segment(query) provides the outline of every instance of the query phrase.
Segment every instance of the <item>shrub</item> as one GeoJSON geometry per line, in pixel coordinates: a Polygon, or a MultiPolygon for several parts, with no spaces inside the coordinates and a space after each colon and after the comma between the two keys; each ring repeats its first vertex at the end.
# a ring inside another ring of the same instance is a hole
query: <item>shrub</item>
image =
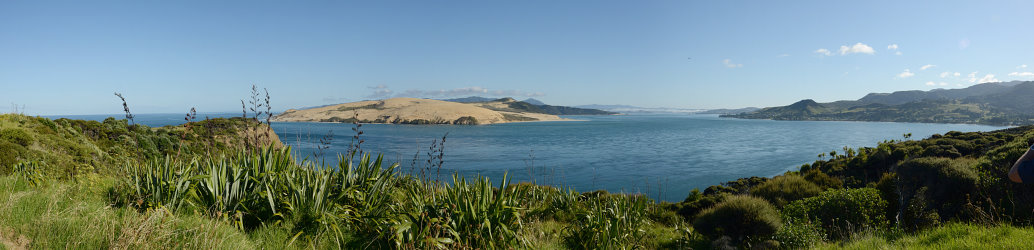
{"type": "Polygon", "coordinates": [[[729,236],[734,243],[745,243],[758,242],[767,239],[780,229],[782,222],[779,214],[773,206],[763,199],[745,195],[730,196],[724,201],[712,207],[701,212],[693,223],[695,230],[712,239],[718,239],[724,236],[729,236]]]}
{"type": "Polygon", "coordinates": [[[818,225],[808,221],[792,218],[786,218],[782,227],[776,233],[773,238],[780,243],[780,247],[787,249],[805,249],[822,242],[825,237],[822,228],[818,225]]]}
{"type": "Polygon", "coordinates": [[[918,158],[903,162],[899,165],[897,172],[901,195],[905,200],[904,207],[911,207],[913,201],[929,203],[919,206],[934,210],[944,219],[950,219],[955,218],[968,220],[970,218],[960,218],[965,204],[970,203],[969,196],[976,191],[979,179],[979,175],[970,166],[975,165],[976,161],[971,159],[925,158],[918,158]],[[917,192],[924,187],[926,192],[917,192]],[[922,199],[916,199],[923,195],[922,199]]]}
{"type": "Polygon", "coordinates": [[[676,211],[680,215],[687,221],[693,221],[696,216],[703,210],[714,206],[724,200],[730,194],[722,193],[711,195],[703,195],[698,192],[694,192],[689,195],[685,201],[675,204],[676,211]]]}
{"type": "Polygon", "coordinates": [[[881,198],[878,190],[871,188],[861,188],[859,189],[838,189],[828,190],[815,197],[808,198],[794,202],[786,206],[783,211],[784,215],[821,224],[823,228],[830,233],[829,237],[840,238],[862,229],[883,227],[886,223],[884,213],[888,203],[881,198]]]}
{"type": "Polygon", "coordinates": [[[460,125],[477,125],[479,124],[478,120],[474,117],[470,116],[466,116],[459,118],[453,122],[453,124],[460,125]]]}
{"type": "Polygon", "coordinates": [[[817,185],[824,190],[832,188],[834,189],[838,189],[843,187],[843,181],[838,178],[830,176],[817,169],[813,169],[804,173],[804,179],[809,181],[817,185]]]}
{"type": "Polygon", "coordinates": [[[10,141],[11,142],[22,146],[26,146],[30,145],[33,141],[33,137],[22,129],[10,128],[7,128],[0,130],[0,140],[10,141]]]}
{"type": "Polygon", "coordinates": [[[668,226],[675,226],[683,223],[683,219],[677,212],[676,208],[673,204],[664,202],[666,203],[651,205],[648,209],[647,215],[650,220],[663,225],[668,226]]]}
{"type": "Polygon", "coordinates": [[[754,195],[767,200],[777,207],[782,207],[790,202],[817,195],[822,192],[821,188],[813,183],[806,180],[802,177],[797,175],[785,175],[773,178],[753,188],[751,192],[754,195]]]}
{"type": "Polygon", "coordinates": [[[8,141],[0,140],[0,175],[5,175],[11,173],[11,169],[13,165],[19,162],[20,156],[26,149],[22,146],[8,141]]]}
{"type": "MultiPolygon", "coordinates": [[[[880,192],[880,196],[889,203],[885,214],[886,218],[891,219],[895,217],[900,207],[900,197],[897,188],[897,175],[894,173],[883,173],[879,181],[875,183],[870,183],[870,187],[876,188],[880,192]]],[[[895,221],[891,221],[891,223],[896,223],[895,221]]]]}

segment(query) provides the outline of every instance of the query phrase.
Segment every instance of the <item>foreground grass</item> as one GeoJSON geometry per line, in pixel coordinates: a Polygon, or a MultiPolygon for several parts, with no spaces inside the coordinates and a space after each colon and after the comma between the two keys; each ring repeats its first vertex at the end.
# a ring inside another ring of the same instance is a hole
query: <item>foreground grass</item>
{"type": "Polygon", "coordinates": [[[1005,225],[991,226],[953,223],[916,233],[912,235],[897,235],[891,234],[879,236],[870,234],[861,236],[857,239],[852,241],[835,243],[827,243],[816,248],[823,249],[1030,249],[1034,248],[1034,228],[1026,227],[1017,227],[1005,225]]]}
{"type": "MultiPolygon", "coordinates": [[[[334,248],[335,244],[328,239],[313,241],[292,240],[291,225],[279,224],[264,226],[254,230],[242,231],[227,221],[187,212],[174,213],[162,208],[139,211],[135,208],[110,206],[108,190],[118,184],[116,178],[96,175],[77,181],[49,180],[39,186],[33,186],[23,178],[16,175],[0,176],[0,249],[48,249],[59,248],[90,249],[149,249],[153,248],[222,249],[269,249],[334,248]]],[[[541,220],[530,220],[519,234],[528,240],[527,249],[568,249],[565,235],[572,224],[549,219],[541,220]]],[[[679,248],[674,242],[683,236],[674,228],[654,223],[644,227],[644,246],[651,249],[664,248],[679,248]]]]}
{"type": "Polygon", "coordinates": [[[112,185],[113,179],[97,179],[83,183],[54,182],[38,188],[30,187],[25,181],[13,176],[0,177],[0,241],[8,249],[29,248],[47,248],[99,249],[104,248],[127,249],[173,248],[220,249],[251,249],[271,243],[253,240],[233,227],[224,223],[195,216],[173,215],[164,210],[153,210],[141,213],[129,208],[113,208],[107,205],[105,198],[106,189],[112,185]]]}

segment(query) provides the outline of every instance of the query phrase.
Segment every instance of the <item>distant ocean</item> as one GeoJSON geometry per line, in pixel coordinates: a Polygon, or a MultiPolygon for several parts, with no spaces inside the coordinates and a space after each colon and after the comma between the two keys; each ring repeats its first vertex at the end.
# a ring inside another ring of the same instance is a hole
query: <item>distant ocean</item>
{"type": "MultiPolygon", "coordinates": [[[[362,126],[365,151],[383,153],[388,160],[400,163],[402,171],[414,171],[426,164],[428,146],[447,133],[442,179],[448,179],[453,171],[465,176],[481,174],[498,181],[506,171],[515,182],[530,182],[574,188],[579,191],[603,189],[613,192],[635,192],[668,201],[682,201],[690,190],[750,176],[775,176],[816,160],[818,154],[848,147],[872,147],[884,140],[902,140],[905,133],[911,133],[914,140],[951,131],[991,131],[1006,127],[979,125],[869,122],[791,121],[751,120],[718,117],[714,115],[673,115],[566,116],[580,121],[516,123],[474,126],[366,124],[362,126]]],[[[292,146],[298,155],[311,157],[321,138],[332,132],[333,136],[327,156],[345,152],[351,142],[353,125],[341,123],[275,123],[271,124],[284,143],[292,146]]],[[[184,115],[155,114],[137,116],[136,122],[150,126],[174,125],[182,123],[184,115]]],[[[75,119],[102,120],[108,116],[63,116],[75,119]]],[[[231,113],[207,114],[213,117],[236,116],[231,113]]],[[[336,157],[326,157],[327,162],[335,165],[336,157]]]]}

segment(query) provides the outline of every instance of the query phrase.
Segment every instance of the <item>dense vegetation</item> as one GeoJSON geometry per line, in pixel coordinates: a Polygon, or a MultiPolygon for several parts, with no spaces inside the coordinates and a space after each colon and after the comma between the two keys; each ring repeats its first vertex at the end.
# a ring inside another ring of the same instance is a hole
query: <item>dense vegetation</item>
{"type": "Polygon", "coordinates": [[[8,247],[140,248],[163,247],[204,248],[572,248],[577,249],[668,248],[939,247],[1031,247],[1031,241],[1011,239],[1033,234],[1034,189],[1007,181],[1006,171],[1034,140],[1034,127],[1022,127],[990,132],[950,132],[921,140],[887,141],[874,147],[820,153],[816,161],[774,178],[748,177],[692,192],[679,203],[655,202],[643,196],[599,191],[580,193],[570,189],[488,179],[484,177],[441,175],[444,140],[435,142],[425,161],[413,161],[409,173],[356,145],[334,166],[323,165],[319,159],[298,159],[288,147],[256,147],[247,134],[235,133],[254,120],[240,118],[208,121],[223,127],[196,122],[181,126],[149,128],[114,119],[98,122],[60,120],[14,115],[2,115],[0,141],[17,153],[0,156],[7,164],[0,183],[0,242],[8,247]],[[71,144],[98,149],[96,154],[78,153],[71,144]],[[937,240],[950,236],[959,238],[947,243],[937,240]],[[143,144],[158,141],[152,150],[143,144]],[[90,165],[89,171],[76,170],[90,165]]]}
{"type": "Polygon", "coordinates": [[[840,101],[829,103],[818,103],[812,100],[803,100],[787,106],[766,108],[756,111],[724,115],[726,117],[758,119],[793,120],[819,120],[907,122],[944,123],[969,123],[1001,125],[1031,124],[1034,120],[1034,100],[1028,97],[1034,95],[1034,82],[1012,82],[1010,83],[987,83],[975,85],[964,89],[921,91],[901,91],[888,94],[870,94],[858,100],[852,101],[840,101]]]}

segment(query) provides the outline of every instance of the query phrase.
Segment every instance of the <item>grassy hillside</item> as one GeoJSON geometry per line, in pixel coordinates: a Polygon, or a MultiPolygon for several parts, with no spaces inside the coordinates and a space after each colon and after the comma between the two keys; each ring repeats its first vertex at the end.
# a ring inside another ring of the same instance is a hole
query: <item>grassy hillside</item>
{"type": "Polygon", "coordinates": [[[8,248],[287,248],[377,248],[434,249],[449,248],[605,249],[626,248],[667,249],[745,248],[907,248],[1030,247],[1030,241],[1019,239],[1034,234],[1034,189],[1007,181],[1004,173],[1034,139],[1034,126],[987,132],[951,132],[920,140],[887,141],[876,147],[840,150],[818,154],[815,162],[773,178],[749,177],[691,192],[684,201],[676,203],[655,202],[641,195],[588,192],[523,183],[436,174],[442,167],[441,141],[431,147],[430,158],[414,162],[410,173],[400,172],[399,165],[360,150],[344,155],[339,165],[329,166],[293,157],[289,148],[250,148],[240,146],[248,137],[228,126],[212,140],[195,127],[147,128],[112,119],[104,122],[52,121],[62,133],[40,133],[48,119],[6,114],[3,131],[10,131],[0,141],[23,147],[0,180],[0,229],[0,244],[8,248]],[[73,140],[105,152],[80,158],[70,150],[37,150],[45,145],[72,144],[73,140]],[[173,140],[150,153],[142,145],[146,136],[173,140]],[[91,164],[93,171],[73,172],[65,164],[91,164]],[[91,124],[114,129],[84,129],[75,124],[91,124]],[[203,148],[223,141],[221,151],[203,148]],[[130,160],[123,164],[106,158],[130,160]]]}
{"type": "Polygon", "coordinates": [[[50,174],[61,176],[69,176],[86,173],[109,173],[113,166],[126,162],[139,162],[145,159],[160,157],[169,154],[199,154],[203,152],[222,152],[244,143],[246,128],[251,128],[251,138],[262,139],[263,143],[273,143],[280,145],[276,136],[255,121],[248,123],[242,118],[218,118],[194,122],[187,126],[170,126],[153,128],[143,125],[129,125],[128,121],[109,118],[101,122],[93,121],[62,119],[53,120],[46,118],[9,114],[0,114],[0,174],[11,174],[11,165],[23,161],[38,161],[54,168],[49,168],[50,174]]]}

